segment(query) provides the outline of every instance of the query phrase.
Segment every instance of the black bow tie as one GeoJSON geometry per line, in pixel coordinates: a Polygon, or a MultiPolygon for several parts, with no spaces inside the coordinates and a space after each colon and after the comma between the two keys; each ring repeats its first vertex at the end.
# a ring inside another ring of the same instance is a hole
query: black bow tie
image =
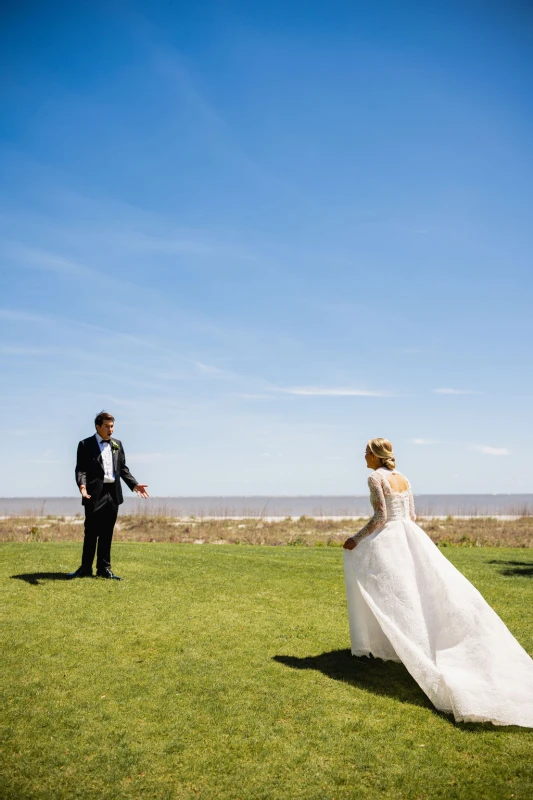
{"type": "Polygon", "coordinates": [[[101,440],[100,444],[111,444],[111,440],[101,440]]]}

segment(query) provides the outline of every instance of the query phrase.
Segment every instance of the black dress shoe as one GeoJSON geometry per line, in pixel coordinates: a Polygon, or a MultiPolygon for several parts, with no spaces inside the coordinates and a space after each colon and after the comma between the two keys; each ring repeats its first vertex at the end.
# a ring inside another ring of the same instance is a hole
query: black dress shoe
{"type": "Polygon", "coordinates": [[[115,575],[111,570],[112,569],[105,569],[107,570],[97,571],[97,577],[108,579],[112,579],[120,581],[122,580],[119,576],[115,575]]]}
{"type": "Polygon", "coordinates": [[[80,567],[74,572],[67,574],[67,578],[71,579],[89,577],[93,577],[92,569],[88,570],[82,567],[80,567]]]}

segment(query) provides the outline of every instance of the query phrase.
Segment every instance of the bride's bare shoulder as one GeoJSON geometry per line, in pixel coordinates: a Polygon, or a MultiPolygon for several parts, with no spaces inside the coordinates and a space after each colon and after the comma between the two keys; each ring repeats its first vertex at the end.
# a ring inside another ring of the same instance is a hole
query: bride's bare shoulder
{"type": "Polygon", "coordinates": [[[390,472],[384,477],[389,484],[394,492],[398,493],[402,493],[406,491],[410,488],[410,484],[407,478],[401,473],[395,470],[390,472]]]}

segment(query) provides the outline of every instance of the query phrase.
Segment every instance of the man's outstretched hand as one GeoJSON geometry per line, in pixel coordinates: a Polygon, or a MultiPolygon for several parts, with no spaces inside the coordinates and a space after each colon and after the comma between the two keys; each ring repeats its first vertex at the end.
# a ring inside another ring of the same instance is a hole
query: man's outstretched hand
{"type": "Polygon", "coordinates": [[[141,497],[144,498],[148,498],[149,496],[148,492],[145,490],[147,489],[147,485],[142,484],[138,484],[134,487],[134,491],[141,497]]]}

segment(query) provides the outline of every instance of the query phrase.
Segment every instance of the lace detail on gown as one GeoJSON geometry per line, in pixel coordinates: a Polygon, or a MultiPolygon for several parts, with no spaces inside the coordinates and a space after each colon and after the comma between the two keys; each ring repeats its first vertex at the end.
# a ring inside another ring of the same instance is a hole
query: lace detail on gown
{"type": "Polygon", "coordinates": [[[409,482],[406,478],[408,488],[402,492],[395,492],[387,479],[387,474],[401,475],[396,470],[391,471],[384,468],[380,468],[371,473],[368,479],[368,484],[370,491],[370,500],[374,513],[368,523],[356,534],[352,538],[356,544],[371,534],[379,528],[384,526],[387,521],[406,519],[416,520],[413,494],[409,482]]]}

